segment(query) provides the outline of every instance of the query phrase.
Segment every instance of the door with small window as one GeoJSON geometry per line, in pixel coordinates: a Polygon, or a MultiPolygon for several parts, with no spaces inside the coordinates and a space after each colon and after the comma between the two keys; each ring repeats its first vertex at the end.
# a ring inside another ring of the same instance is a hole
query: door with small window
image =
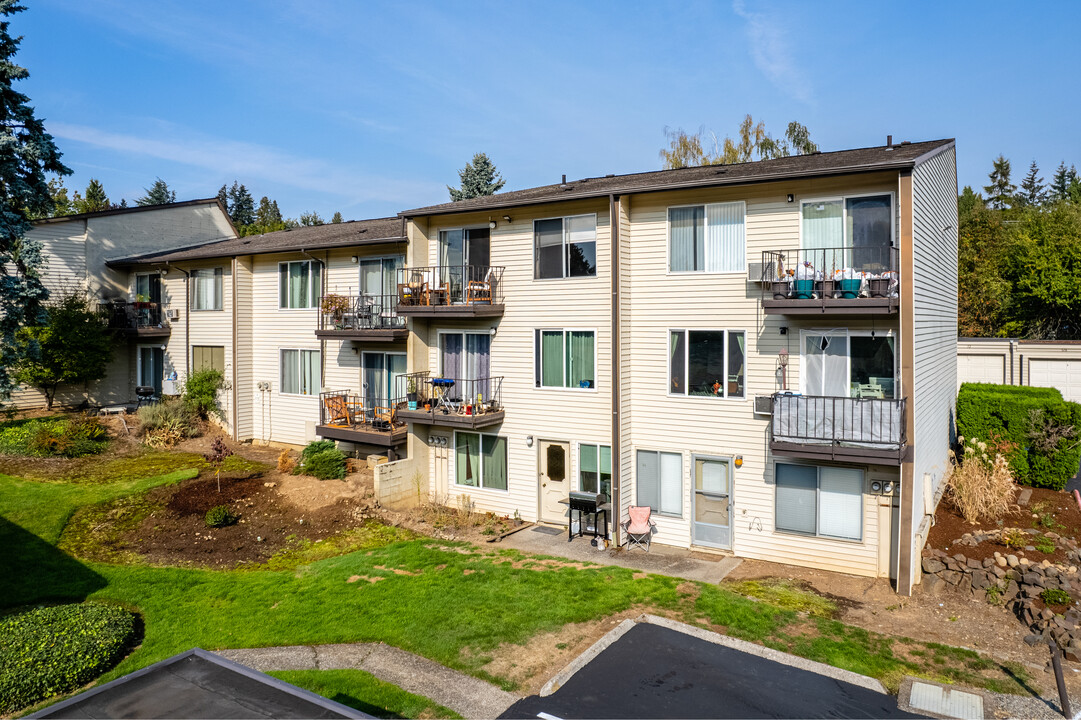
{"type": "Polygon", "coordinates": [[[539,477],[540,517],[542,522],[558,524],[564,524],[568,506],[561,504],[559,500],[569,498],[568,475],[568,465],[570,450],[569,443],[540,440],[539,445],[539,477]]]}
{"type": "Polygon", "coordinates": [[[732,549],[731,523],[732,503],[731,485],[732,464],[730,459],[695,457],[693,467],[694,476],[692,506],[694,521],[693,530],[694,544],[726,549],[732,549]]]}

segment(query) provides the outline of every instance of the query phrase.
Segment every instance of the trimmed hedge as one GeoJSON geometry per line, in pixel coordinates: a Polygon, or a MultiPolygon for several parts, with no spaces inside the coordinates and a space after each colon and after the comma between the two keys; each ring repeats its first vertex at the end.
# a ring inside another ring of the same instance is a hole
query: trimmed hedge
{"type": "Polygon", "coordinates": [[[995,435],[1017,446],[1007,458],[1016,481],[1022,484],[1061,490],[1076,473],[1081,462],[1081,446],[1078,442],[1081,431],[1081,404],[1064,401],[1057,389],[1002,385],[964,383],[958,393],[957,406],[957,428],[960,435],[986,441],[995,435]],[[1075,437],[1060,439],[1051,453],[1041,452],[1032,447],[1030,410],[1041,410],[1045,419],[1060,427],[1073,426],[1075,437]]]}
{"type": "Polygon", "coordinates": [[[136,631],[135,617],[122,608],[95,603],[85,603],[36,608],[0,618],[0,706],[0,714],[9,714],[48,698],[75,690],[98,676],[120,659],[136,631]]]}

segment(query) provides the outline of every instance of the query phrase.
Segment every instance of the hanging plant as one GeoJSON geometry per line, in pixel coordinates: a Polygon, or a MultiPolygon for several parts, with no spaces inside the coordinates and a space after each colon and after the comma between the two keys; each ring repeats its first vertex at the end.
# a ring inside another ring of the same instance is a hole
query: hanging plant
{"type": "Polygon", "coordinates": [[[349,299],[345,296],[334,294],[324,295],[321,301],[321,309],[324,314],[340,317],[347,311],[349,304],[349,299]]]}

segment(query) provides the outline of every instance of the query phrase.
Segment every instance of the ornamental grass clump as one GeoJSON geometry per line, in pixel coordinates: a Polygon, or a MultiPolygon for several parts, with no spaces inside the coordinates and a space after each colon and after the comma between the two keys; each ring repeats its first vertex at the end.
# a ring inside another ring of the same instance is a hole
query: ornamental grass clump
{"type": "Polygon", "coordinates": [[[961,437],[958,442],[963,442],[963,454],[958,463],[956,458],[948,484],[948,491],[951,501],[967,522],[976,523],[982,519],[997,520],[1006,514],[1015,497],[1017,489],[1005,455],[995,443],[990,444],[971,437],[966,441],[961,437]]]}
{"type": "Polygon", "coordinates": [[[74,691],[107,670],[124,655],[136,633],[135,617],[120,607],[95,603],[84,603],[42,607],[15,613],[0,619],[0,704],[0,714],[9,714],[55,695],[74,691]]]}

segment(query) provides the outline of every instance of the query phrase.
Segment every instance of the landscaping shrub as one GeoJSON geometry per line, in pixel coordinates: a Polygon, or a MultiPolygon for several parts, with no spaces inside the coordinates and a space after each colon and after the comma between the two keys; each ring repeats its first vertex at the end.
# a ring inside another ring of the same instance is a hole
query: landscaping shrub
{"type": "Polygon", "coordinates": [[[1052,388],[1041,388],[965,383],[959,391],[957,403],[957,428],[960,435],[987,439],[997,437],[1013,446],[1006,456],[1015,480],[1023,484],[1060,490],[1076,472],[1081,458],[1081,444],[1077,441],[1081,426],[1081,404],[1064,401],[1058,391],[1052,388]]]}
{"type": "Polygon", "coordinates": [[[1063,605],[1067,605],[1071,603],[1072,599],[1068,592],[1059,588],[1049,588],[1041,591],[1040,596],[1046,605],[1050,606],[1063,605]]]}
{"type": "Polygon", "coordinates": [[[1005,515],[1014,499],[1017,489],[1013,481],[1007,460],[1002,454],[996,453],[992,456],[988,451],[988,444],[970,436],[964,443],[960,464],[955,464],[949,478],[947,490],[953,504],[968,522],[974,523],[983,518],[995,520],[1005,515]]]}
{"type": "Polygon", "coordinates": [[[301,451],[301,462],[302,464],[308,460],[310,456],[329,450],[333,450],[337,449],[335,442],[330,440],[318,440],[310,443],[301,451]]]}
{"type": "Polygon", "coordinates": [[[290,474],[296,469],[296,462],[288,449],[283,449],[279,455],[277,463],[277,468],[280,473],[290,474]]]}
{"type": "Polygon", "coordinates": [[[206,368],[195,372],[189,375],[184,385],[182,400],[199,418],[206,419],[212,414],[221,416],[221,410],[218,404],[217,393],[225,387],[225,378],[222,371],[210,368],[206,368]]]}
{"type": "Polygon", "coordinates": [[[1047,554],[1053,553],[1056,548],[1055,542],[1051,539],[1045,536],[1039,536],[1033,541],[1033,545],[1039,552],[1047,554]]]}
{"type": "Polygon", "coordinates": [[[69,418],[45,418],[7,424],[0,429],[0,452],[9,454],[42,457],[59,456],[73,458],[103,452],[108,443],[107,431],[97,418],[83,415],[69,418]]]}
{"type": "MultiPolygon", "coordinates": [[[[300,461],[293,470],[294,474],[308,474],[323,480],[334,478],[339,479],[344,478],[346,470],[346,457],[336,446],[334,442],[329,440],[312,441],[302,450],[300,461]]],[[[279,458],[279,468],[282,467],[282,458],[279,458]]]]}
{"type": "Polygon", "coordinates": [[[75,690],[99,675],[119,659],[135,633],[135,619],[132,614],[118,607],[94,603],[86,603],[39,608],[10,615],[0,619],[0,696],[0,714],[8,714],[55,695],[75,690]]]}
{"type": "Polygon", "coordinates": [[[199,428],[197,416],[187,404],[180,400],[172,399],[165,399],[158,403],[144,406],[138,410],[137,416],[144,432],[146,444],[154,448],[171,447],[184,438],[195,436],[199,428]]]}
{"type": "Polygon", "coordinates": [[[226,505],[220,505],[212,508],[205,514],[204,521],[207,527],[213,527],[218,528],[228,526],[234,524],[239,518],[237,515],[233,514],[226,505]]]}

